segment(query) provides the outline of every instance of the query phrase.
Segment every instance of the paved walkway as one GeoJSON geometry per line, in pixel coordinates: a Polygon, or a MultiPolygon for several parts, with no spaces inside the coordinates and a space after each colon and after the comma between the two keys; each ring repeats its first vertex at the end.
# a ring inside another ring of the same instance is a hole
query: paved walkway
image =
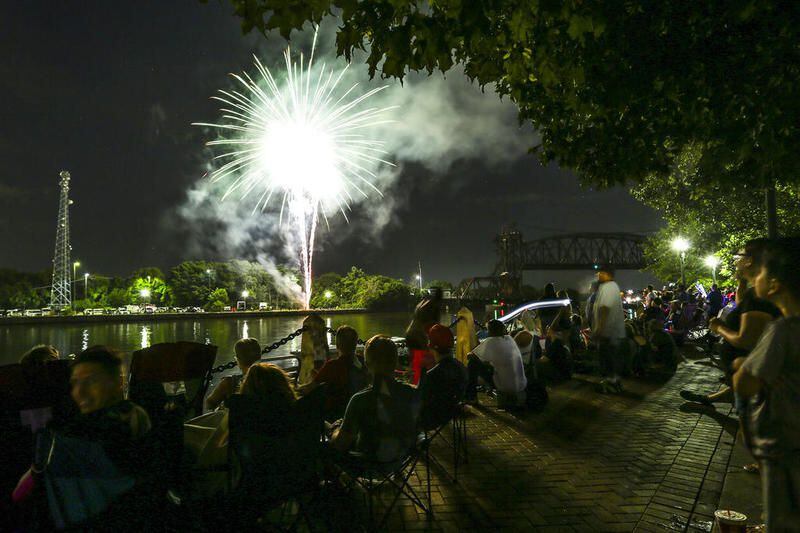
{"type": "MultiPolygon", "coordinates": [[[[527,413],[517,416],[498,410],[493,402],[484,396],[468,422],[469,442],[469,464],[461,468],[458,483],[451,483],[438,467],[432,467],[432,495],[434,516],[431,520],[403,498],[387,524],[388,530],[629,531],[710,531],[734,440],[736,423],[722,412],[688,412],[680,410],[683,402],[677,394],[682,387],[700,391],[719,388],[720,371],[686,361],[667,382],[627,380],[625,394],[608,396],[595,393],[595,377],[579,376],[550,390],[550,404],[540,413],[527,413]]],[[[442,446],[433,448],[446,467],[451,454],[442,446]]],[[[424,476],[424,466],[417,468],[418,480],[424,476]]]]}

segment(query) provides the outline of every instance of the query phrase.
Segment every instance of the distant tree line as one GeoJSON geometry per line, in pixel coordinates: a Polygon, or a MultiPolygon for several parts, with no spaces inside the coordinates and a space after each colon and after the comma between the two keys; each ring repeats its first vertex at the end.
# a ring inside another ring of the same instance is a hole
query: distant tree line
{"type": "MultiPolygon", "coordinates": [[[[110,277],[92,274],[86,284],[79,272],[73,287],[73,311],[103,307],[116,308],[128,305],[151,304],[158,306],[201,307],[207,310],[220,310],[241,300],[246,300],[250,309],[264,301],[271,308],[298,308],[297,302],[286,295],[299,292],[299,273],[291,268],[281,267],[271,273],[259,263],[240,260],[226,262],[186,261],[165,272],[156,267],[139,268],[128,277],[110,277]],[[247,290],[247,299],[242,295],[247,290]]],[[[368,274],[354,267],[344,276],[334,273],[323,274],[314,279],[311,308],[366,308],[372,310],[397,310],[410,308],[416,300],[416,293],[404,281],[385,276],[368,274]]],[[[0,309],[33,309],[47,307],[50,301],[51,270],[34,273],[26,273],[0,268],[0,309]]]]}

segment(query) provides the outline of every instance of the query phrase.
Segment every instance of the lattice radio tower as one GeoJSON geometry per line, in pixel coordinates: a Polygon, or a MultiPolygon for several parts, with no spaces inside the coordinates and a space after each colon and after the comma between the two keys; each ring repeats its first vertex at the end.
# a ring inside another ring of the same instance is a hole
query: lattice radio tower
{"type": "Polygon", "coordinates": [[[71,307],[71,267],[70,263],[71,249],[69,233],[69,206],[73,203],[69,198],[69,191],[70,173],[66,171],[60,171],[60,196],[55,249],[53,263],[53,270],[51,294],[51,308],[61,310],[71,307]]]}

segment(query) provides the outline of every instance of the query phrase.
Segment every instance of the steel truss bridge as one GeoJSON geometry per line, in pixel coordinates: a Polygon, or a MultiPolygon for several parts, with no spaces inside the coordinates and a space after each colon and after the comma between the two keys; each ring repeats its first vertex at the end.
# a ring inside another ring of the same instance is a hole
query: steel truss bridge
{"type": "Polygon", "coordinates": [[[462,283],[456,292],[458,298],[483,297],[492,292],[496,295],[510,297],[519,293],[523,272],[527,270],[596,270],[601,265],[608,265],[618,270],[640,270],[646,266],[642,247],[645,237],[641,235],[628,233],[577,233],[552,236],[525,242],[520,231],[507,231],[498,236],[497,241],[498,262],[492,275],[473,278],[462,283]]]}

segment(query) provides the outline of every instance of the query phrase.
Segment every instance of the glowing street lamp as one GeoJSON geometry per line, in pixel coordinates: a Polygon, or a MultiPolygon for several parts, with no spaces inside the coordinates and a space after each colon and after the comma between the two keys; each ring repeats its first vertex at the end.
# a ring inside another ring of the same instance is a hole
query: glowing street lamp
{"type": "Polygon", "coordinates": [[[675,251],[679,253],[681,269],[681,274],[682,286],[686,287],[685,269],[685,265],[686,253],[691,245],[689,241],[682,237],[678,237],[673,240],[671,244],[671,248],[675,251]]]}
{"type": "Polygon", "coordinates": [[[704,261],[706,265],[712,270],[713,283],[715,284],[717,283],[716,272],[718,266],[720,262],[719,258],[712,254],[707,256],[704,261]]]}
{"type": "Polygon", "coordinates": [[[248,290],[243,290],[241,293],[242,298],[246,300],[249,296],[250,294],[248,290]]]}
{"type": "Polygon", "coordinates": [[[210,269],[206,269],[205,272],[207,276],[208,280],[208,287],[210,293],[211,288],[211,284],[212,270],[210,269]]]}
{"type": "Polygon", "coordinates": [[[88,297],[88,280],[90,275],[87,271],[84,275],[85,288],[84,291],[84,298],[87,299],[88,297]]]}
{"type": "Polygon", "coordinates": [[[328,290],[325,290],[323,294],[324,298],[327,300],[331,299],[333,296],[333,295],[332,291],[328,290]]]}
{"type": "Polygon", "coordinates": [[[142,288],[139,293],[141,298],[147,303],[151,295],[151,291],[146,288],[142,288]]]}

